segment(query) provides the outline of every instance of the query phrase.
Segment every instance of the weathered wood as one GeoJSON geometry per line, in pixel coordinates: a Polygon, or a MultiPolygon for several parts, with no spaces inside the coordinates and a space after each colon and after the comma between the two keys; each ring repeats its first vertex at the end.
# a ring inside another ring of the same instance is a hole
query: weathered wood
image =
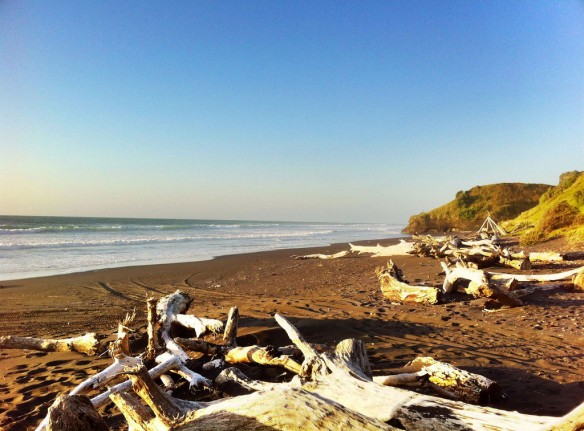
{"type": "Polygon", "coordinates": [[[495,401],[500,400],[502,396],[502,389],[498,383],[483,376],[460,369],[449,364],[434,359],[430,357],[418,357],[404,366],[400,371],[406,373],[426,373],[430,382],[456,395],[462,401],[475,404],[483,404],[495,401]]]}
{"type": "Polygon", "coordinates": [[[573,285],[576,290],[580,291],[584,291],[584,268],[581,268],[579,272],[575,274],[572,280],[573,285]]]}
{"type": "Polygon", "coordinates": [[[186,362],[189,358],[182,348],[177,344],[171,336],[171,329],[172,325],[175,320],[177,315],[185,311],[190,303],[190,297],[185,293],[178,290],[175,293],[165,296],[158,301],[157,308],[158,319],[160,324],[160,336],[165,345],[165,349],[179,358],[182,362],[186,362]]]}
{"type": "Polygon", "coordinates": [[[105,369],[82,382],[71,391],[68,395],[76,395],[86,393],[92,389],[101,387],[117,377],[122,373],[125,368],[139,365],[143,362],[138,358],[129,356],[130,352],[129,345],[129,331],[126,325],[131,316],[126,316],[126,319],[118,324],[117,339],[111,343],[109,351],[110,355],[115,361],[105,369]]]}
{"type": "Polygon", "coordinates": [[[350,252],[345,250],[334,254],[311,254],[298,256],[296,255],[292,256],[297,260],[314,259],[328,260],[340,258],[345,256],[350,252]]]}
{"type": "Polygon", "coordinates": [[[239,316],[239,311],[237,307],[233,307],[229,310],[227,321],[225,327],[223,338],[225,345],[229,348],[236,347],[237,345],[236,340],[238,328],[239,316]]]}
{"type": "Polygon", "coordinates": [[[156,431],[168,428],[153,414],[153,413],[149,408],[145,406],[132,394],[124,392],[110,394],[110,398],[122,413],[124,416],[129,426],[129,430],[134,431],[156,431]]]}
{"type": "Polygon", "coordinates": [[[453,291],[458,280],[469,280],[478,286],[483,285],[488,285],[490,279],[485,271],[468,268],[454,267],[456,268],[449,268],[444,262],[440,262],[446,275],[444,280],[442,289],[444,293],[449,293],[453,291]]]}
{"type": "Polygon", "coordinates": [[[405,282],[401,274],[401,270],[390,260],[385,267],[379,267],[375,270],[383,296],[387,299],[393,302],[408,303],[412,302],[416,303],[435,304],[440,303],[442,296],[441,291],[435,287],[427,286],[413,286],[405,282]]]}
{"type": "Polygon", "coordinates": [[[493,279],[506,279],[515,278],[519,282],[525,282],[536,281],[540,282],[553,281],[558,281],[568,279],[582,271],[584,271],[584,266],[577,268],[559,273],[543,274],[509,274],[489,271],[489,273],[493,279]]]}
{"type": "Polygon", "coordinates": [[[47,339],[30,337],[10,336],[0,336],[0,348],[5,349],[25,349],[43,351],[61,352],[68,351],[73,351],[85,354],[89,356],[95,355],[101,352],[102,347],[95,333],[87,333],[82,336],[64,339],[47,339]]]}
{"type": "Polygon", "coordinates": [[[379,243],[375,246],[360,246],[349,243],[350,247],[350,251],[353,253],[355,252],[359,254],[372,254],[372,257],[384,257],[395,256],[408,255],[414,252],[414,243],[410,242],[406,242],[405,240],[400,240],[399,244],[387,246],[381,246],[379,243]]]}
{"type": "MultiPolygon", "coordinates": [[[[125,381],[107,389],[107,390],[91,399],[92,404],[97,408],[98,408],[106,404],[109,400],[110,395],[126,391],[132,387],[132,383],[129,379],[125,381]]],[[[181,366],[181,362],[177,357],[173,356],[168,358],[163,362],[152,368],[148,372],[152,379],[157,378],[166,373],[181,366]]],[[[41,431],[40,426],[36,431],[41,431]]]]}
{"type": "Polygon", "coordinates": [[[514,307],[523,305],[523,303],[514,293],[509,291],[494,283],[490,282],[486,284],[470,281],[469,286],[465,289],[465,293],[469,294],[476,298],[492,298],[504,306],[514,307]]]}
{"type": "Polygon", "coordinates": [[[401,373],[392,375],[380,376],[373,376],[373,381],[379,385],[388,386],[419,386],[428,380],[428,374],[422,371],[423,372],[401,373]]]}
{"type": "Polygon", "coordinates": [[[60,395],[54,402],[49,409],[47,417],[48,419],[46,427],[47,431],[108,431],[109,429],[107,425],[90,401],[89,398],[83,395],[60,395]]]}
{"type": "Polygon", "coordinates": [[[152,361],[154,360],[161,348],[160,344],[158,340],[158,331],[159,325],[158,318],[156,313],[156,309],[158,301],[154,298],[147,298],[147,330],[148,342],[147,347],[145,353],[145,359],[152,361]]]}
{"type": "MultiPolygon", "coordinates": [[[[203,387],[211,388],[212,382],[201,375],[190,369],[181,361],[179,365],[172,367],[169,371],[179,375],[189,382],[189,389],[192,393],[203,387]]],[[[157,357],[155,361],[156,363],[161,364],[165,363],[171,360],[175,356],[169,352],[165,352],[157,357]]]]}
{"type": "Polygon", "coordinates": [[[276,348],[272,346],[263,347],[255,346],[248,346],[246,347],[236,347],[229,349],[224,358],[226,363],[234,364],[243,363],[282,367],[296,374],[301,374],[301,365],[288,356],[278,356],[278,352],[276,348]]]}
{"type": "MultiPolygon", "coordinates": [[[[123,373],[130,375],[131,383],[119,384],[92,400],[93,406],[100,405],[103,398],[111,398],[122,411],[133,431],[218,430],[253,429],[269,431],[298,429],[317,430],[349,429],[380,430],[394,429],[387,422],[399,424],[407,430],[470,431],[522,431],[526,429],[539,429],[558,419],[508,412],[420,394],[394,387],[379,385],[372,379],[365,344],[356,340],[345,340],[337,345],[334,353],[320,353],[308,343],[290,321],[278,314],[274,317],[305,357],[298,375],[290,382],[281,384],[252,381],[239,373],[226,378],[237,382],[246,391],[260,391],[245,395],[205,403],[180,400],[169,395],[153,381],[153,377],[173,371],[192,382],[198,374],[187,368],[185,363],[175,352],[184,352],[174,339],[170,349],[166,340],[166,352],[156,358],[161,364],[149,371],[142,365],[124,368],[123,373]],[[141,400],[128,393],[129,385],[141,400]]],[[[158,308],[161,319],[161,335],[165,332],[164,323],[173,322],[181,303],[182,298],[166,299],[167,305],[158,308]]],[[[252,357],[262,349],[254,345],[252,348],[226,347],[220,353],[252,357]]],[[[440,379],[448,382],[447,374],[453,374],[457,385],[471,384],[461,376],[462,370],[444,372],[445,367],[439,366],[440,379]]],[[[450,385],[444,384],[440,387],[443,394],[450,396],[456,392],[450,385]]],[[[436,364],[425,364],[424,372],[429,376],[428,370],[436,364]]],[[[119,347],[119,360],[124,358],[124,347],[119,347]]],[[[123,346],[121,339],[117,346],[123,346]]]]}
{"type": "Polygon", "coordinates": [[[531,267],[531,263],[529,259],[512,259],[501,256],[500,259],[500,263],[503,265],[511,267],[518,270],[530,270],[532,266],[531,267]]]}
{"type": "Polygon", "coordinates": [[[170,425],[176,424],[177,420],[185,416],[188,412],[199,408],[201,404],[194,402],[176,399],[169,395],[158,387],[150,376],[147,369],[142,366],[124,370],[132,382],[132,388],[137,395],[144,400],[156,416],[164,423],[170,425]]]}
{"type": "Polygon", "coordinates": [[[563,256],[559,253],[555,252],[529,252],[529,260],[532,262],[560,262],[564,260],[563,256]]]}
{"type": "Polygon", "coordinates": [[[446,276],[443,285],[444,292],[448,293],[454,290],[457,282],[460,280],[469,280],[468,286],[464,289],[466,293],[471,295],[476,298],[484,297],[493,299],[497,301],[502,305],[507,306],[519,306],[523,304],[521,300],[517,298],[514,294],[503,287],[501,283],[496,283],[491,281],[491,276],[486,271],[469,268],[456,267],[451,269],[446,264],[442,263],[446,276]]]}
{"type": "Polygon", "coordinates": [[[368,357],[365,343],[363,341],[354,339],[346,339],[337,344],[334,354],[334,359],[336,363],[345,365],[347,370],[351,374],[357,373],[360,376],[370,380],[372,376],[371,366],[368,357]]]}
{"type": "Polygon", "coordinates": [[[399,431],[395,428],[383,422],[366,416],[350,408],[319,397],[300,388],[278,387],[277,388],[226,399],[214,404],[209,403],[202,408],[187,414],[181,425],[172,429],[183,431],[290,431],[296,430],[313,431],[353,430],[366,431],[399,431]]]}
{"type": "Polygon", "coordinates": [[[234,367],[223,369],[215,380],[214,385],[218,390],[231,396],[236,396],[250,393],[258,391],[273,390],[283,386],[281,383],[273,383],[250,379],[240,370],[234,367]]]}
{"type": "Polygon", "coordinates": [[[200,318],[193,315],[183,314],[177,314],[174,319],[174,323],[175,322],[186,328],[189,328],[195,330],[196,336],[199,337],[207,333],[211,333],[215,334],[219,333],[223,331],[223,324],[220,320],[214,319],[204,318],[200,318]]]}

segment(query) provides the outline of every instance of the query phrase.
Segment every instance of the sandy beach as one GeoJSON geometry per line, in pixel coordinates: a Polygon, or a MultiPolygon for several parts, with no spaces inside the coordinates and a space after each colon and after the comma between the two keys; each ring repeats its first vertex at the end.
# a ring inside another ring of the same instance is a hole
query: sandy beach
{"type": "MultiPolygon", "coordinates": [[[[584,338],[581,333],[584,293],[564,289],[534,294],[526,298],[526,306],[489,313],[483,312],[481,303],[464,298],[433,306],[393,304],[382,298],[374,270],[388,259],[354,254],[335,260],[295,260],[290,256],[312,253],[334,253],[348,249],[347,243],[332,246],[298,250],[284,250],[227,256],[200,262],[118,268],[66,275],[0,282],[0,334],[56,338],[65,338],[93,331],[105,340],[112,338],[118,321],[128,312],[136,308],[135,328],[144,327],[146,320],[145,297],[159,297],[180,289],[195,298],[188,313],[224,320],[230,307],[237,304],[241,315],[239,336],[243,342],[285,346],[290,342],[271,316],[277,312],[289,317],[309,342],[332,344],[350,336],[366,341],[374,375],[381,375],[419,356],[428,356],[499,381],[508,399],[496,404],[498,408],[540,415],[561,416],[584,401],[584,338]]],[[[49,353],[21,350],[1,350],[0,355],[0,428],[7,431],[33,429],[45,415],[48,407],[58,394],[68,391],[92,374],[110,365],[110,358],[87,357],[74,353],[49,353]]],[[[402,269],[409,280],[430,285],[442,283],[439,260],[409,256],[398,256],[393,259],[402,269]]],[[[584,260],[534,266],[534,272],[559,271],[583,265],[584,260]]],[[[104,410],[111,425],[120,424],[120,417],[110,405],[104,410]]],[[[541,244],[540,249],[561,248],[561,244],[541,244]]],[[[397,240],[384,240],[380,243],[387,246],[397,240]]],[[[374,245],[378,241],[367,241],[359,244],[374,245]]]]}

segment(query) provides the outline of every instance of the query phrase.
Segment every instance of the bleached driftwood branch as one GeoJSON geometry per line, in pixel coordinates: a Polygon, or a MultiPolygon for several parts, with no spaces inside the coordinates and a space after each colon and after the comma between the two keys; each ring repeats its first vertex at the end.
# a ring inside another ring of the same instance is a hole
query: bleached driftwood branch
{"type": "Polygon", "coordinates": [[[63,339],[46,339],[29,337],[9,336],[0,336],[0,348],[5,349],[25,349],[43,351],[63,352],[64,351],[73,351],[85,354],[91,356],[98,354],[101,350],[101,345],[95,333],[86,333],[85,335],[78,337],[63,339]]]}
{"type": "Polygon", "coordinates": [[[388,246],[381,246],[379,243],[375,246],[360,246],[349,243],[351,252],[361,254],[372,254],[372,257],[384,257],[395,256],[408,255],[413,251],[414,247],[414,243],[405,241],[401,239],[399,244],[388,246]]]}
{"type": "Polygon", "coordinates": [[[436,304],[440,302],[442,298],[442,291],[432,286],[420,286],[410,285],[403,277],[403,273],[395,264],[392,260],[388,260],[386,267],[378,267],[375,271],[378,278],[383,296],[387,299],[393,302],[411,302],[432,304],[436,304]]]}
{"type": "Polygon", "coordinates": [[[311,254],[298,256],[294,255],[294,259],[298,260],[311,259],[316,259],[327,260],[340,258],[346,256],[349,252],[345,250],[334,254],[311,254]]]}

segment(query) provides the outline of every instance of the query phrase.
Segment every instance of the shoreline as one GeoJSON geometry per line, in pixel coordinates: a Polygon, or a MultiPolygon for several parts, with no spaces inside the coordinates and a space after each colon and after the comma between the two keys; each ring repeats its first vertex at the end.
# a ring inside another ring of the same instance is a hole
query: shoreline
{"type": "MultiPolygon", "coordinates": [[[[564,290],[535,293],[520,307],[485,314],[479,301],[457,298],[442,304],[429,306],[391,303],[382,297],[374,268],[387,264],[388,257],[372,257],[355,253],[333,260],[294,260],[292,256],[316,253],[332,254],[349,248],[346,242],[327,246],[276,250],[220,256],[207,261],[123,267],[0,282],[0,334],[49,338],[68,338],[95,331],[104,344],[115,339],[118,322],[129,312],[136,309],[136,317],[129,327],[138,329],[146,324],[146,297],[158,298],[178,290],[186,292],[193,300],[188,313],[198,316],[225,320],[230,307],[238,306],[241,318],[238,345],[252,344],[284,346],[291,342],[272,317],[276,312],[290,318],[309,342],[332,346],[345,338],[356,338],[365,342],[374,375],[385,375],[419,356],[430,356],[499,382],[508,396],[508,400],[492,405],[501,409],[548,416],[561,416],[584,401],[584,344],[580,324],[584,316],[584,292],[564,290]]],[[[11,431],[35,428],[57,395],[69,391],[82,381],[111,364],[111,358],[89,357],[69,352],[48,353],[4,348],[0,353],[0,406],[0,429],[11,431]]],[[[441,285],[443,279],[439,259],[395,255],[392,260],[400,267],[409,281],[416,284],[441,285]]],[[[113,430],[119,425],[119,412],[109,404],[102,412],[113,430]]],[[[398,242],[400,238],[355,241],[360,245],[389,245],[398,242]]],[[[558,270],[584,263],[568,262],[542,266],[534,271],[558,270]]]]}
{"type": "MultiPolygon", "coordinates": [[[[309,254],[321,250],[335,249],[333,253],[342,250],[335,250],[339,247],[344,246],[348,248],[348,242],[340,242],[326,245],[295,248],[284,248],[264,250],[249,252],[236,253],[214,256],[210,256],[201,259],[172,262],[146,263],[126,264],[129,262],[124,262],[118,266],[109,266],[101,268],[95,268],[83,269],[70,272],[42,274],[25,277],[19,277],[3,279],[0,273],[0,290],[6,284],[24,282],[30,280],[42,279],[56,277],[62,277],[97,273],[118,270],[123,271],[130,268],[140,268],[148,270],[151,267],[170,267],[176,265],[187,265],[202,262],[207,262],[224,258],[231,258],[237,256],[253,255],[263,253],[292,252],[296,251],[299,254],[309,254]]],[[[374,245],[378,243],[384,245],[390,245],[397,244],[400,240],[411,238],[410,234],[403,234],[403,236],[397,237],[378,239],[353,241],[352,243],[358,245],[374,245]]]]}

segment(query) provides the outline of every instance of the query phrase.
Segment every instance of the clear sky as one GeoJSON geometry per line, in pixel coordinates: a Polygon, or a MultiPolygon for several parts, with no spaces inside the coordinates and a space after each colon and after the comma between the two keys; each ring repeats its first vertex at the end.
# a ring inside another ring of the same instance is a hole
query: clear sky
{"type": "Polygon", "coordinates": [[[0,2],[0,214],[380,222],[406,222],[409,216],[448,202],[458,190],[499,182],[537,182],[555,184],[563,171],[584,169],[584,1],[427,1],[124,1],[48,1],[8,0],[0,2]]]}

